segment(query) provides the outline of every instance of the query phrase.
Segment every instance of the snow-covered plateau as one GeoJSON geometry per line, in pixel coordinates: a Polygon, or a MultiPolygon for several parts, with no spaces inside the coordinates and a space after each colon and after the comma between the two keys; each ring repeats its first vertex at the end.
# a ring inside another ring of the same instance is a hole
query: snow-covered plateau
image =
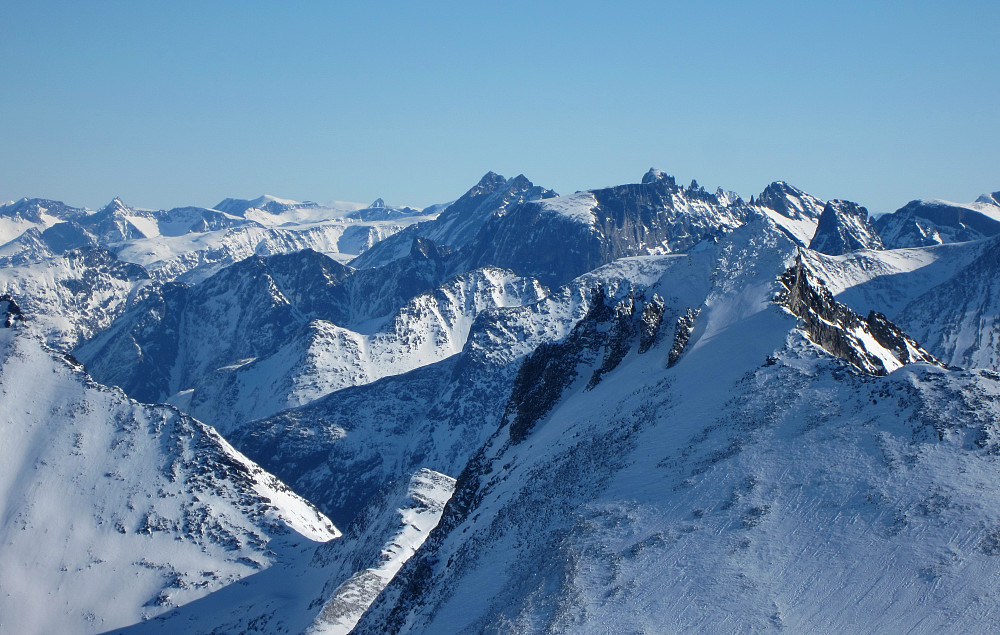
{"type": "Polygon", "coordinates": [[[453,202],[427,207],[300,202],[269,196],[163,210],[134,209],[117,198],[96,212],[45,199],[25,199],[0,206],[0,633],[347,633],[996,632],[1000,600],[1000,287],[1000,192],[986,193],[970,204],[918,199],[876,219],[854,201],[818,199],[780,180],[747,199],[650,169],[639,182],[560,195],[525,178],[489,173],[453,202]]]}

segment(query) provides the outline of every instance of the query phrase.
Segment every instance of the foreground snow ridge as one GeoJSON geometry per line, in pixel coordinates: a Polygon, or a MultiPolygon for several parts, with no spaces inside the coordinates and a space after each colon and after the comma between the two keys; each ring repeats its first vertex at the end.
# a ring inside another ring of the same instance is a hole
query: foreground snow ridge
{"type": "Polygon", "coordinates": [[[166,406],[148,406],[131,401],[120,391],[92,383],[77,364],[50,351],[22,328],[0,329],[0,407],[5,417],[0,432],[0,500],[3,504],[0,532],[0,620],[6,633],[48,632],[85,633],[125,626],[196,599],[272,564],[285,544],[304,541],[326,542],[341,533],[313,506],[233,448],[212,429],[166,406]]]}

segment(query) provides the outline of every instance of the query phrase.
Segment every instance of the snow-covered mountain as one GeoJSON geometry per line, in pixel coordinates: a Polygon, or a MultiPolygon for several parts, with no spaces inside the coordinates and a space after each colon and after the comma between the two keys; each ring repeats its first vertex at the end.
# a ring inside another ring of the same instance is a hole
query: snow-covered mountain
{"type": "Polygon", "coordinates": [[[849,201],[834,200],[827,202],[818,220],[816,231],[808,246],[812,250],[831,255],[838,255],[860,249],[883,249],[883,244],[879,234],[869,217],[867,209],[849,201]]]}
{"type": "Polygon", "coordinates": [[[414,225],[388,240],[383,241],[350,263],[356,268],[365,268],[381,266],[405,256],[410,250],[415,239],[424,239],[452,251],[465,246],[471,242],[490,218],[503,216],[509,208],[524,202],[551,198],[557,196],[554,191],[535,185],[522,175],[509,179],[490,171],[474,186],[461,197],[446,207],[435,219],[414,225]]]}
{"type": "MultiPolygon", "coordinates": [[[[529,419],[510,415],[466,466],[437,529],[361,620],[357,632],[605,632],[713,630],[723,623],[732,631],[775,629],[832,631],[896,628],[982,630],[989,625],[990,604],[981,591],[995,582],[996,529],[1000,510],[988,484],[996,462],[998,377],[992,373],[949,371],[932,364],[909,364],[885,377],[876,377],[825,350],[792,311],[781,275],[795,265],[792,243],[760,226],[738,230],[720,244],[709,293],[699,308],[682,356],[668,368],[673,342],[667,337],[640,354],[640,337],[623,331],[626,354],[596,385],[589,378],[606,364],[609,342],[597,339],[536,352],[554,380],[520,382],[512,393],[508,413],[535,413],[529,419]],[[548,384],[545,412],[530,407],[536,392],[548,384]]],[[[874,340],[858,336],[849,347],[858,355],[883,355],[874,340]]]]}
{"type": "Polygon", "coordinates": [[[816,232],[817,225],[825,206],[824,202],[782,181],[770,183],[756,198],[755,207],[768,216],[787,232],[794,241],[803,246],[807,246],[816,232]]]}
{"type": "Polygon", "coordinates": [[[158,211],[132,209],[118,199],[95,213],[36,198],[0,206],[0,303],[5,349],[0,385],[6,413],[0,475],[0,585],[7,591],[17,576],[35,576],[30,587],[0,598],[0,623],[12,610],[19,630],[162,632],[569,632],[989,630],[1000,540],[1000,500],[990,493],[1000,434],[1000,350],[994,284],[1000,257],[1000,194],[965,205],[918,201],[873,221],[863,206],[842,200],[823,201],[779,180],[748,200],[719,187],[714,193],[651,168],[639,182],[561,196],[526,179],[489,173],[455,202],[420,210],[389,205],[297,202],[268,196],[158,211]],[[62,612],[34,610],[55,595],[62,612]],[[24,557],[38,544],[47,555],[24,557]]]}
{"type": "Polygon", "coordinates": [[[16,238],[24,232],[30,229],[41,231],[63,221],[71,221],[80,217],[84,214],[84,210],[70,207],[61,202],[36,198],[32,199],[24,198],[20,200],[0,205],[0,245],[16,238]]]}
{"type": "Polygon", "coordinates": [[[121,391],[94,384],[78,364],[55,353],[23,327],[0,329],[0,409],[5,414],[0,430],[0,502],[0,617],[4,633],[88,633],[126,626],[217,590],[311,544],[334,538],[340,533],[321,513],[235,450],[212,429],[168,407],[142,405],[127,398],[121,391]]]}
{"type": "Polygon", "coordinates": [[[883,215],[875,221],[875,226],[888,248],[903,248],[982,239],[1000,234],[1000,204],[990,195],[982,195],[976,202],[969,205],[959,205],[942,201],[914,200],[892,214],[883,215]]]}
{"type": "Polygon", "coordinates": [[[385,269],[354,272],[317,252],[304,251],[286,255],[248,259],[193,287],[168,285],[139,303],[103,333],[75,351],[99,381],[123,387],[134,398],[149,402],[169,401],[227,432],[239,424],[314,400],[334,390],[409,371],[460,352],[476,316],[489,308],[535,302],[546,292],[538,283],[495,268],[477,269],[439,284],[438,262],[416,251],[413,258],[392,263],[385,269]]]}
{"type": "Polygon", "coordinates": [[[347,634],[386,584],[423,543],[440,518],[444,506],[454,490],[454,479],[422,468],[413,474],[386,485],[339,539],[320,544],[284,560],[265,570],[198,601],[187,604],[159,617],[120,631],[128,635],[160,633],[274,633],[347,634]]]}
{"type": "Polygon", "coordinates": [[[310,248],[346,262],[385,238],[411,224],[436,218],[439,209],[432,207],[425,211],[407,207],[387,207],[380,199],[369,208],[361,204],[341,203],[322,205],[310,202],[302,203],[265,195],[252,200],[226,199],[213,208],[185,207],[156,211],[131,208],[117,197],[97,212],[68,207],[62,203],[40,199],[26,199],[0,207],[0,263],[19,264],[39,262],[70,250],[90,246],[99,246],[111,250],[123,260],[141,265],[158,281],[184,280],[194,282],[205,279],[223,267],[254,255],[280,254],[310,248]]]}
{"type": "Polygon", "coordinates": [[[82,341],[95,335],[109,326],[114,319],[124,312],[130,302],[135,302],[149,291],[149,276],[141,266],[121,261],[112,253],[98,246],[71,251],[46,259],[39,263],[0,267],[0,292],[15,297],[26,313],[28,326],[44,338],[49,345],[64,350],[70,350],[82,341]]]}
{"type": "MultiPolygon", "coordinates": [[[[229,437],[243,451],[275,472],[339,523],[347,525],[385,482],[422,467],[456,475],[476,450],[497,427],[520,364],[537,346],[563,339],[590,310],[592,289],[601,287],[606,297],[621,299],[646,294],[651,301],[656,292],[647,290],[669,268],[685,271],[704,270],[703,257],[661,256],[617,262],[591,273],[532,304],[494,308],[481,313],[473,323],[462,352],[448,359],[368,384],[338,391],[301,408],[292,409],[233,431],[229,437]]],[[[662,290],[670,307],[689,307],[689,296],[697,293],[697,281],[662,290]]]]}

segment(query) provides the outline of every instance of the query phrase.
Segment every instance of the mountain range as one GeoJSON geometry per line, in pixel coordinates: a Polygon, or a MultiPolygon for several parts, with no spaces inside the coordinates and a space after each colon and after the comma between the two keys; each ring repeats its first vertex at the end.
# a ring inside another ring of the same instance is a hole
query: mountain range
{"type": "Polygon", "coordinates": [[[713,192],[651,168],[637,183],[561,195],[526,179],[489,173],[453,202],[424,208],[228,197],[212,208],[133,209],[117,198],[97,212],[38,198],[0,205],[0,406],[0,632],[470,633],[837,631],[988,632],[997,606],[1000,506],[995,483],[1000,451],[1000,295],[992,291],[1000,266],[1000,192],[967,204],[917,200],[876,218],[854,201],[819,199],[779,180],[748,200],[721,188],[713,192]]]}

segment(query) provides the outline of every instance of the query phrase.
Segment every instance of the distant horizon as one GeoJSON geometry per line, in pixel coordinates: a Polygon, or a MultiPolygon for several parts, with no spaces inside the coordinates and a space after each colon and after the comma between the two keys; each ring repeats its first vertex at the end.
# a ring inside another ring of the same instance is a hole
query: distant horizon
{"type": "Polygon", "coordinates": [[[998,55],[990,25],[1000,23],[1000,3],[982,1],[873,3],[851,0],[827,6],[772,0],[751,4],[730,0],[711,4],[623,2],[532,3],[516,0],[499,7],[447,1],[428,7],[393,0],[371,7],[306,1],[289,5],[179,0],[168,5],[124,2],[70,3],[43,1],[5,6],[0,54],[0,201],[45,197],[97,209],[115,196],[139,208],[161,209],[266,193],[296,200],[386,201],[420,208],[456,198],[489,169],[508,176],[519,174],[563,194],[636,181],[648,166],[748,197],[778,179],[820,198],[853,200],[875,213],[891,212],[914,198],[965,202],[1000,188],[1000,139],[998,55]]]}
{"type": "MultiPolygon", "coordinates": [[[[190,201],[182,201],[167,205],[152,206],[134,203],[121,195],[113,195],[100,203],[84,203],[44,194],[20,196],[16,198],[0,197],[0,205],[27,199],[41,199],[57,201],[73,207],[97,211],[101,210],[117,198],[130,208],[147,211],[159,211],[191,206],[212,209],[227,198],[250,201],[263,197],[268,197],[301,203],[313,203],[322,207],[353,206],[367,206],[379,199],[383,199],[389,207],[409,206],[418,209],[454,202],[480,180],[477,179],[448,199],[419,205],[407,200],[400,201],[386,200],[384,196],[375,195],[369,200],[349,200],[342,197],[328,198],[306,197],[296,198],[272,192],[263,192],[249,196],[230,195],[219,198],[213,203],[206,204],[190,201]]],[[[751,196],[756,197],[769,185],[776,182],[784,182],[806,193],[825,201],[837,199],[848,200],[867,208],[872,216],[894,212],[914,200],[936,200],[963,205],[974,203],[980,196],[995,193],[996,189],[987,189],[964,199],[949,198],[938,196],[908,198],[890,209],[874,209],[863,201],[854,200],[839,196],[823,197],[786,179],[775,179],[761,186],[759,190],[751,194],[721,185],[706,184],[698,179],[682,179],[668,170],[661,170],[675,178],[679,186],[685,187],[693,180],[712,194],[720,188],[735,193],[749,203],[751,196]]],[[[507,174],[488,169],[484,174],[494,172],[508,179],[521,174],[537,185],[552,189],[561,196],[580,191],[593,190],[639,182],[641,177],[625,182],[573,189],[564,191],[544,183],[540,183],[522,172],[507,174]]]]}

